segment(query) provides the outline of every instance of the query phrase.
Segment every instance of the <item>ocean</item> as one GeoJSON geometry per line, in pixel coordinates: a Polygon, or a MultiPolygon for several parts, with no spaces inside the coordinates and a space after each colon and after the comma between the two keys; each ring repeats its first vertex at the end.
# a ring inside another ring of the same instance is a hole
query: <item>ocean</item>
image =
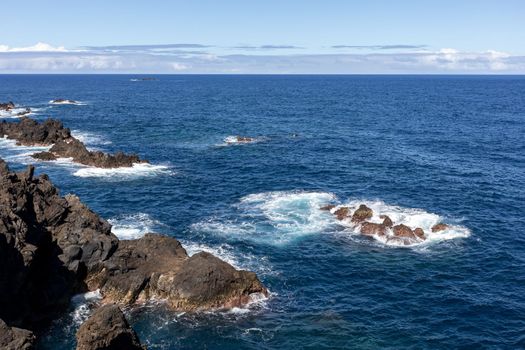
{"type": "MultiPolygon", "coordinates": [[[[267,300],[256,300],[246,308],[219,312],[177,313],[158,303],[125,310],[129,321],[150,349],[525,349],[525,76],[356,76],[158,75],[155,80],[141,80],[135,75],[1,75],[0,99],[33,109],[33,119],[58,118],[93,150],[135,152],[152,163],[128,169],[104,170],[76,165],[66,160],[38,163],[28,156],[35,148],[15,146],[13,142],[0,138],[0,155],[16,171],[34,162],[38,173],[47,173],[63,194],[73,193],[113,225],[113,232],[122,239],[133,239],[151,231],[173,236],[192,254],[207,250],[239,268],[255,271],[272,294],[267,300]],[[367,204],[374,210],[429,232],[429,240],[409,246],[399,246],[358,234],[318,208],[329,203],[367,204]],[[255,137],[257,142],[246,144],[227,143],[235,135],[255,137]],[[444,232],[430,234],[430,227],[440,221],[452,226],[444,232]],[[78,104],[55,105],[48,102],[57,98],[75,99],[78,104]]],[[[75,297],[69,311],[45,332],[39,345],[43,349],[72,349],[79,324],[86,318],[97,293],[75,297]]],[[[5,112],[1,118],[13,118],[5,112]]]]}

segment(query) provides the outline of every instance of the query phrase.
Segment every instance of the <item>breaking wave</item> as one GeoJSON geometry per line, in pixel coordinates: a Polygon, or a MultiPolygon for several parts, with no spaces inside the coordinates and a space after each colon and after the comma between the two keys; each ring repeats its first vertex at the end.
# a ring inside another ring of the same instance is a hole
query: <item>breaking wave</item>
{"type": "Polygon", "coordinates": [[[167,165],[156,165],[145,163],[134,163],[132,167],[107,168],[85,167],[84,166],[73,173],[74,176],[87,178],[89,177],[106,178],[113,179],[117,181],[124,180],[130,180],[145,177],[153,177],[159,175],[173,175],[174,173],[167,165]]]}
{"type": "Polygon", "coordinates": [[[120,215],[107,220],[112,226],[112,233],[116,235],[120,239],[137,239],[143,237],[146,233],[155,232],[164,225],[160,222],[154,219],[149,215],[145,213],[137,213],[133,214],[120,215]]]}

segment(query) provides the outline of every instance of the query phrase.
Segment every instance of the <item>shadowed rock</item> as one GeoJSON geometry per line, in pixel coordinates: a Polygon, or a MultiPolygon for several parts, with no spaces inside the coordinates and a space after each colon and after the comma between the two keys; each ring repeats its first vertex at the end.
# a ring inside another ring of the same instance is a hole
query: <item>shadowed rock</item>
{"type": "Polygon", "coordinates": [[[77,340],[77,350],[143,350],[147,349],[141,345],[138,337],[135,332],[130,326],[121,310],[116,305],[104,305],[99,308],[93,313],[89,319],[82,324],[76,334],[77,340]]]}
{"type": "Polygon", "coordinates": [[[59,120],[49,119],[41,123],[27,117],[23,117],[18,122],[12,122],[2,121],[0,124],[0,135],[5,135],[9,139],[16,140],[18,145],[31,146],[48,146],[61,140],[71,139],[70,129],[64,128],[62,123],[59,120]]]}
{"type": "Polygon", "coordinates": [[[5,350],[30,350],[34,349],[35,341],[36,339],[34,335],[31,331],[13,327],[9,327],[4,321],[0,319],[0,349],[5,350]]]}
{"type": "Polygon", "coordinates": [[[11,101],[10,102],[4,103],[0,103],[0,110],[9,111],[15,108],[15,104],[11,101]]]}
{"type": "Polygon", "coordinates": [[[330,211],[336,207],[336,206],[332,204],[328,204],[330,205],[327,205],[320,207],[320,210],[325,211],[330,211]]]}

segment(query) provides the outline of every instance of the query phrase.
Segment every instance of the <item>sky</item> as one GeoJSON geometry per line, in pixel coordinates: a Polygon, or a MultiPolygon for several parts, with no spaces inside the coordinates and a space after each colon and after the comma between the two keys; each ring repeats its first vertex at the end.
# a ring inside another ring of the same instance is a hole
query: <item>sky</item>
{"type": "Polygon", "coordinates": [[[341,0],[263,0],[182,1],[172,0],[93,0],[89,1],[35,0],[2,0],[4,14],[0,23],[0,73],[146,73],[293,74],[525,74],[525,0],[369,0],[365,1],[341,0]]]}

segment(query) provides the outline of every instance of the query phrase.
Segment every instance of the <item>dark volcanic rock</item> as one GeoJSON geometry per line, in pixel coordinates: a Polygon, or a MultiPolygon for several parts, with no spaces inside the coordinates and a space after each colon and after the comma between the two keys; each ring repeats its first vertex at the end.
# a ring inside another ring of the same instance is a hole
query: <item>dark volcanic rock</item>
{"type": "Polygon", "coordinates": [[[10,139],[16,140],[18,144],[28,146],[47,146],[59,141],[71,138],[70,130],[68,128],[64,128],[61,122],[53,119],[48,119],[42,123],[40,123],[28,117],[23,117],[17,122],[12,122],[2,121],[0,124],[0,135],[5,135],[10,139]]]}
{"type": "Polygon", "coordinates": [[[15,108],[15,104],[14,103],[10,101],[11,102],[4,103],[0,103],[0,110],[10,111],[11,109],[15,108]]]}
{"type": "Polygon", "coordinates": [[[82,142],[72,136],[69,129],[64,127],[60,121],[52,119],[48,119],[41,124],[30,118],[24,117],[18,122],[11,122],[3,121],[0,125],[0,136],[6,135],[7,138],[16,140],[18,145],[33,146],[52,146],[49,151],[36,153],[32,155],[35,159],[44,160],[54,160],[61,157],[66,158],[72,158],[74,162],[90,166],[105,168],[130,167],[135,163],[143,163],[148,161],[140,159],[137,155],[133,154],[128,155],[121,152],[112,155],[97,151],[89,151],[82,142]]]}
{"type": "Polygon", "coordinates": [[[106,305],[99,308],[93,313],[89,319],[82,324],[76,334],[77,340],[77,350],[142,350],[146,348],[141,346],[139,339],[135,332],[129,325],[122,311],[116,305],[106,305]]]}
{"type": "Polygon", "coordinates": [[[85,165],[106,168],[130,167],[135,163],[144,162],[136,155],[127,155],[121,152],[118,152],[114,155],[107,154],[100,151],[89,151],[82,142],[75,138],[71,138],[66,140],[60,140],[54,143],[48,153],[65,158],[73,158],[73,161],[85,165]]]}
{"type": "Polygon", "coordinates": [[[235,270],[232,266],[208,253],[200,253],[190,257],[175,238],[149,233],[140,239],[120,242],[119,248],[105,264],[105,268],[101,272],[90,277],[87,283],[93,288],[100,288],[105,301],[128,304],[153,298],[160,299],[166,299],[171,306],[177,309],[186,310],[218,308],[227,308],[235,306],[240,306],[247,303],[252,293],[268,293],[254,273],[235,270]]]}
{"type": "Polygon", "coordinates": [[[432,232],[437,232],[446,230],[450,227],[448,225],[443,223],[440,223],[435,225],[431,228],[432,232]]]}
{"type": "Polygon", "coordinates": [[[59,197],[59,193],[44,174],[35,179],[32,166],[24,173],[10,173],[2,160],[0,166],[0,282],[0,317],[10,325],[31,328],[54,317],[55,313],[67,307],[72,294],[85,289],[83,279],[89,271],[97,270],[102,262],[113,253],[118,243],[117,239],[110,231],[110,225],[92,212],[74,196],[59,197]]]}
{"type": "Polygon", "coordinates": [[[7,350],[29,350],[34,349],[35,342],[35,338],[34,334],[30,331],[18,328],[13,327],[9,327],[4,321],[0,319],[0,349],[7,350]]]}
{"type": "Polygon", "coordinates": [[[269,293],[253,272],[237,270],[227,263],[207,253],[200,253],[190,257],[176,239],[155,234],[148,234],[137,240],[120,242],[111,232],[111,226],[88,208],[74,194],[61,197],[46,175],[34,176],[34,169],[31,165],[26,172],[16,173],[10,172],[4,161],[0,160],[0,317],[11,327],[38,329],[67,308],[72,294],[100,288],[105,302],[110,301],[129,304],[150,299],[165,299],[174,308],[190,311],[200,309],[227,308],[247,304],[252,293],[269,293]]]}
{"type": "Polygon", "coordinates": [[[370,208],[363,204],[361,204],[357,210],[356,210],[352,216],[352,222],[357,223],[359,223],[371,218],[373,216],[373,212],[370,208]]]}

